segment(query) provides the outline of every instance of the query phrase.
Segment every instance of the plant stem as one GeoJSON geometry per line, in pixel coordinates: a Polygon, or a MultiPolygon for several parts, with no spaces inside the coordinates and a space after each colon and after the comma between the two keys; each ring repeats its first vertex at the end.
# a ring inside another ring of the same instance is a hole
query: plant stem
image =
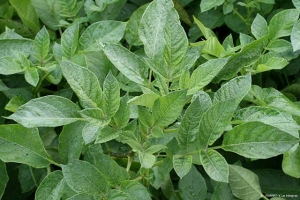
{"type": "Polygon", "coordinates": [[[129,155],[126,157],[128,157],[127,168],[126,166],[126,171],[129,172],[133,159],[133,157],[129,155]]]}

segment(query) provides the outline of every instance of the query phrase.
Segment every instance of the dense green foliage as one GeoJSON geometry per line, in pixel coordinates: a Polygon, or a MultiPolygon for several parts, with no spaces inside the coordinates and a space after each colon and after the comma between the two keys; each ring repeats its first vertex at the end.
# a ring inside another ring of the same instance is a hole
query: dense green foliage
{"type": "Polygon", "coordinates": [[[266,0],[96,0],[0,0],[0,123],[0,198],[10,200],[29,199],[76,200],[123,199],[140,200],[156,199],[221,200],[244,199],[248,200],[265,199],[300,199],[300,148],[299,144],[300,116],[300,24],[298,19],[300,14],[300,1],[266,0]]]}

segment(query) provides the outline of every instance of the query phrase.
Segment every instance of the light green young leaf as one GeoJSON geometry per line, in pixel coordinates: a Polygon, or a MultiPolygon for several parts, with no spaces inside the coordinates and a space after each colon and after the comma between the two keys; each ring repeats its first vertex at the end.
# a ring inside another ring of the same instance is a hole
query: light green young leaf
{"type": "Polygon", "coordinates": [[[209,10],[215,7],[219,6],[223,4],[225,0],[202,0],[200,4],[201,12],[204,12],[209,10]]]}
{"type": "Polygon", "coordinates": [[[33,54],[36,59],[43,63],[45,60],[47,56],[49,51],[50,39],[49,34],[47,30],[44,25],[44,27],[37,33],[33,42],[34,47],[34,51],[35,53],[33,54]]]}
{"type": "Polygon", "coordinates": [[[283,131],[288,133],[297,138],[299,138],[299,135],[298,130],[300,130],[300,126],[295,122],[291,115],[283,112],[279,112],[278,110],[272,108],[266,107],[255,106],[251,106],[243,109],[238,110],[235,114],[235,120],[243,122],[258,121],[259,121],[277,128],[283,131]]]}
{"type": "Polygon", "coordinates": [[[187,175],[190,170],[192,166],[192,155],[173,155],[173,166],[176,173],[181,179],[186,175],[187,175]]]}
{"type": "Polygon", "coordinates": [[[229,165],[229,182],[233,195],[239,198],[240,199],[251,200],[256,199],[260,199],[263,195],[260,188],[258,176],[249,170],[239,166],[233,165],[229,165]]]}
{"type": "Polygon", "coordinates": [[[111,126],[106,126],[105,128],[101,129],[101,130],[95,142],[96,143],[104,143],[112,140],[118,137],[121,132],[120,130],[116,130],[110,127],[111,126]]]}
{"type": "Polygon", "coordinates": [[[266,20],[259,14],[257,14],[252,23],[251,27],[251,31],[253,35],[254,35],[256,39],[259,39],[268,34],[268,25],[266,20]]]}
{"type": "Polygon", "coordinates": [[[150,126],[151,128],[151,120],[152,116],[148,109],[149,108],[141,107],[143,106],[138,106],[138,113],[139,119],[138,117],[139,122],[143,124],[144,125],[149,128],[150,126]]]}
{"type": "Polygon", "coordinates": [[[113,44],[109,44],[104,46],[104,52],[108,58],[114,65],[117,69],[129,79],[134,82],[142,85],[145,84],[145,80],[147,79],[147,70],[146,65],[143,60],[141,60],[138,56],[131,52],[127,49],[119,45],[113,44]]]}
{"type": "Polygon", "coordinates": [[[286,59],[281,57],[277,57],[272,53],[268,53],[264,55],[259,59],[258,64],[255,70],[255,72],[259,73],[261,72],[273,70],[277,69],[281,69],[288,65],[289,63],[286,59]]]}
{"type": "Polygon", "coordinates": [[[59,26],[60,15],[59,15],[61,8],[60,9],[60,4],[58,4],[56,0],[46,0],[42,1],[38,0],[31,0],[32,5],[34,6],[39,18],[40,18],[43,23],[48,27],[53,30],[58,30],[59,28],[58,24],[59,26]]]}
{"type": "Polygon", "coordinates": [[[218,182],[217,182],[216,186],[215,186],[213,195],[212,196],[212,200],[220,200],[218,199],[227,200],[236,200],[238,199],[234,197],[232,193],[231,189],[228,183],[218,182]]]}
{"type": "Polygon", "coordinates": [[[210,60],[201,65],[194,70],[191,76],[190,81],[190,86],[188,92],[188,94],[193,94],[200,90],[205,86],[209,84],[212,80],[226,64],[228,60],[227,58],[218,58],[220,59],[216,59],[210,60]]]}
{"type": "Polygon", "coordinates": [[[111,200],[119,200],[123,199],[138,200],[144,199],[142,200],[151,200],[151,198],[148,191],[147,190],[143,185],[136,181],[130,180],[125,180],[127,181],[123,181],[119,189],[117,190],[111,190],[108,196],[110,197],[107,197],[111,200]]]}
{"type": "Polygon", "coordinates": [[[166,24],[163,31],[163,35],[166,43],[166,45],[163,51],[163,56],[169,72],[174,70],[173,69],[173,68],[177,68],[179,64],[185,55],[188,48],[188,40],[185,31],[181,25],[178,14],[175,9],[176,8],[172,8],[169,12],[167,17],[166,24]]]}
{"type": "Polygon", "coordinates": [[[51,173],[47,176],[45,178],[39,186],[35,194],[35,200],[46,200],[59,199],[62,197],[66,183],[63,176],[62,172],[58,170],[51,173]]]}
{"type": "Polygon", "coordinates": [[[33,67],[30,67],[26,69],[25,72],[24,77],[25,75],[25,80],[30,84],[35,87],[36,87],[39,81],[39,74],[37,69],[33,67]]]}
{"type": "Polygon", "coordinates": [[[0,186],[0,198],[2,198],[2,196],[4,193],[7,183],[9,179],[6,169],[6,164],[2,161],[0,159],[0,181],[1,179],[0,186]]]}
{"type": "Polygon", "coordinates": [[[204,200],[206,196],[207,192],[207,186],[205,180],[199,172],[193,165],[191,169],[189,172],[186,176],[179,180],[178,186],[179,190],[179,193],[182,198],[182,199],[197,200],[204,200]]]}
{"type": "Polygon", "coordinates": [[[146,93],[148,94],[143,94],[139,96],[136,96],[129,100],[128,103],[128,104],[133,105],[138,105],[147,107],[152,108],[154,103],[154,102],[161,96],[155,93],[146,93]]]}
{"type": "Polygon", "coordinates": [[[117,127],[120,129],[126,126],[130,119],[130,107],[128,103],[129,98],[128,94],[127,94],[123,96],[120,101],[120,105],[118,110],[115,115],[114,114],[113,120],[117,127]]]}
{"type": "Polygon", "coordinates": [[[204,45],[203,48],[202,52],[206,54],[213,55],[211,56],[217,57],[221,57],[222,55],[225,51],[223,47],[219,41],[217,37],[211,37],[206,40],[207,41],[201,42],[203,41],[193,44],[194,45],[200,46],[204,45]]]}
{"type": "Polygon", "coordinates": [[[8,0],[15,9],[25,26],[26,26],[34,32],[36,33],[39,32],[40,29],[39,20],[34,7],[32,6],[31,1],[32,0],[8,0]]]}
{"type": "Polygon", "coordinates": [[[167,19],[168,15],[173,7],[172,1],[166,0],[155,0],[149,4],[144,13],[141,19],[141,22],[139,28],[139,36],[144,45],[145,52],[147,56],[151,59],[158,59],[157,61],[161,60],[166,43],[164,36],[164,29],[167,19]]]}
{"type": "Polygon", "coordinates": [[[141,164],[141,168],[142,167],[146,169],[148,169],[152,168],[156,160],[156,157],[153,155],[152,154],[140,151],[138,151],[138,156],[141,164]]]}
{"type": "Polygon", "coordinates": [[[247,122],[247,123],[237,126],[225,134],[222,147],[224,150],[234,152],[245,157],[250,158],[263,159],[273,157],[281,154],[285,152],[294,146],[299,140],[299,139],[275,127],[265,124],[261,122],[247,122]]]}
{"type": "Polygon", "coordinates": [[[78,112],[79,111],[79,107],[71,101],[65,98],[58,96],[54,96],[51,95],[43,97],[31,100],[25,104],[20,107],[16,112],[8,117],[6,118],[14,120],[19,123],[28,128],[35,127],[55,127],[65,125],[79,120],[80,116],[78,112]]]}
{"type": "Polygon", "coordinates": [[[210,97],[207,94],[203,92],[204,93],[200,93],[199,97],[196,97],[187,109],[184,115],[180,126],[178,132],[178,140],[179,146],[187,148],[191,143],[195,141],[197,133],[199,130],[199,126],[200,120],[206,110],[212,105],[210,97]]]}
{"type": "Polygon", "coordinates": [[[5,162],[13,162],[26,164],[33,167],[37,168],[41,168],[48,167],[52,161],[50,155],[46,151],[44,147],[37,128],[33,128],[29,129],[22,126],[14,124],[15,125],[0,125],[0,144],[1,142],[0,151],[0,158],[5,162]]]}
{"type": "Polygon", "coordinates": [[[194,20],[198,27],[201,31],[203,35],[205,38],[206,39],[208,39],[212,37],[216,37],[216,36],[212,30],[204,26],[204,24],[196,18],[194,16],[194,20]]]}
{"type": "Polygon", "coordinates": [[[100,133],[102,128],[103,127],[97,126],[99,125],[95,125],[91,123],[86,123],[86,124],[83,129],[82,132],[82,136],[84,140],[85,144],[88,144],[94,141],[100,133]]]}
{"type": "Polygon", "coordinates": [[[75,159],[79,159],[82,149],[84,142],[82,135],[82,131],[86,123],[82,121],[70,124],[64,126],[62,131],[59,136],[59,141],[58,150],[62,163],[66,164],[71,162],[75,159]]]}
{"type": "Polygon", "coordinates": [[[297,21],[298,20],[300,11],[296,9],[286,9],[276,14],[271,20],[269,26],[269,38],[273,40],[281,37],[290,35],[292,31],[292,28],[297,21]]]}
{"type": "Polygon", "coordinates": [[[78,44],[79,32],[79,25],[80,24],[76,23],[75,24],[71,26],[65,30],[61,37],[61,41],[62,53],[63,57],[68,58],[66,59],[71,59],[72,57],[75,53],[77,49],[78,44]]]}
{"type": "Polygon", "coordinates": [[[103,111],[106,117],[107,116],[109,118],[114,116],[118,110],[120,105],[120,89],[118,81],[116,79],[111,72],[109,72],[104,81],[103,86],[103,111]]]}
{"type": "MultiPolygon", "coordinates": [[[[32,53],[33,45],[33,41],[28,39],[3,39],[1,40],[0,41],[0,46],[3,48],[0,48],[0,58],[4,57],[8,57],[13,55],[17,52],[18,52],[26,56],[27,56],[32,53]]],[[[2,63],[1,61],[0,63],[2,63]]]]}
{"type": "Polygon", "coordinates": [[[295,52],[297,51],[300,50],[300,23],[298,20],[293,27],[292,30],[291,37],[291,41],[294,53],[295,52]]]}
{"type": "Polygon", "coordinates": [[[109,21],[101,21],[94,23],[91,25],[84,31],[79,40],[79,49],[82,50],[100,50],[99,42],[100,43],[117,43],[122,39],[125,32],[126,23],[117,21],[111,21],[107,20],[109,21]]]}
{"type": "Polygon", "coordinates": [[[300,1],[298,0],[292,0],[293,5],[297,8],[300,8],[300,1]]]}
{"type": "Polygon", "coordinates": [[[97,108],[87,108],[80,111],[79,112],[83,119],[92,124],[96,126],[103,127],[107,125],[110,121],[110,117],[109,120],[105,115],[101,109],[97,108]]]}
{"type": "Polygon", "coordinates": [[[88,148],[84,155],[84,160],[88,162],[97,168],[101,174],[102,174],[112,187],[116,187],[120,185],[124,180],[128,180],[130,177],[128,173],[125,169],[118,165],[116,161],[113,160],[111,156],[104,154],[102,154],[104,153],[99,151],[99,146],[97,145],[93,145],[88,148]]]}
{"type": "Polygon", "coordinates": [[[95,74],[86,68],[85,68],[74,63],[69,61],[64,61],[60,63],[62,71],[64,76],[67,80],[73,90],[79,98],[82,106],[85,108],[101,108],[102,106],[102,91],[99,83],[97,78],[95,74]]]}
{"type": "Polygon", "coordinates": [[[21,64],[15,58],[11,57],[3,57],[1,58],[0,59],[0,74],[7,75],[9,75],[19,73],[24,71],[25,70],[21,64]]]}
{"type": "Polygon", "coordinates": [[[40,169],[32,168],[32,167],[27,165],[21,164],[18,168],[19,174],[18,172],[18,177],[21,187],[23,193],[28,192],[31,190],[36,189],[34,188],[38,187],[41,182],[45,177],[47,174],[47,172],[45,168],[40,169]]]}
{"type": "Polygon", "coordinates": [[[186,99],[186,90],[182,90],[180,91],[176,91],[168,94],[168,95],[161,97],[155,101],[152,111],[152,126],[167,126],[176,120],[179,116],[184,105],[185,105],[186,99]]]}
{"type": "Polygon", "coordinates": [[[65,179],[69,187],[73,190],[78,193],[88,193],[92,195],[99,195],[104,194],[109,191],[109,186],[108,182],[104,176],[102,174],[96,167],[85,161],[77,160],[73,160],[73,162],[68,164],[69,165],[62,165],[62,171],[65,179]]]}
{"type": "Polygon", "coordinates": [[[206,172],[210,177],[212,179],[219,182],[223,182],[227,183],[228,181],[229,171],[229,167],[225,159],[221,154],[214,150],[210,149],[206,150],[201,150],[199,154],[200,156],[201,162],[206,172]]]}
{"type": "Polygon", "coordinates": [[[298,179],[300,178],[300,148],[299,144],[296,144],[295,146],[288,151],[283,154],[283,157],[282,168],[285,174],[287,174],[298,179]]]}

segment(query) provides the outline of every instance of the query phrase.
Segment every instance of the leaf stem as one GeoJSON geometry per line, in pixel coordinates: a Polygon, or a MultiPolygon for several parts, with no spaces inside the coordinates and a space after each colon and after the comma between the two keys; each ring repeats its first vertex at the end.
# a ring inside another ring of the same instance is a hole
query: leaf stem
{"type": "Polygon", "coordinates": [[[132,156],[128,155],[127,158],[128,156],[127,168],[126,166],[126,170],[128,173],[132,164],[133,158],[132,156]]]}

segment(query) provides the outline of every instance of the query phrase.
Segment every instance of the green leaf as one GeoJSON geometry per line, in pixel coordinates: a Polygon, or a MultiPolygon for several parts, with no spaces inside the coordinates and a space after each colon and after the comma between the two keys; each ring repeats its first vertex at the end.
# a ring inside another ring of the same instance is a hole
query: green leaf
{"type": "Polygon", "coordinates": [[[33,86],[36,87],[39,81],[39,74],[37,69],[33,67],[30,67],[25,70],[25,75],[24,73],[26,81],[33,86]]]}
{"type": "Polygon", "coordinates": [[[225,134],[222,148],[227,151],[231,151],[248,158],[252,158],[263,159],[273,157],[281,154],[285,152],[294,146],[299,140],[291,135],[275,127],[265,124],[261,122],[247,122],[247,123],[237,126],[225,134]]]}
{"type": "Polygon", "coordinates": [[[300,41],[299,43],[300,39],[300,23],[298,20],[293,27],[292,30],[291,37],[291,41],[293,49],[294,52],[300,50],[300,41]]]}
{"type": "Polygon", "coordinates": [[[77,122],[75,123],[69,124],[64,126],[59,136],[59,143],[58,148],[60,157],[62,162],[66,164],[71,162],[76,159],[79,159],[84,143],[84,141],[82,137],[82,131],[84,127],[87,124],[84,122],[77,122]]]}
{"type": "Polygon", "coordinates": [[[144,13],[141,19],[141,22],[139,28],[139,36],[144,45],[144,49],[147,56],[151,59],[159,58],[157,61],[161,60],[166,43],[164,36],[164,29],[167,19],[168,15],[173,7],[172,1],[166,0],[155,0],[149,4],[144,13]]]}
{"type": "Polygon", "coordinates": [[[14,162],[26,164],[33,167],[38,168],[48,167],[52,161],[50,155],[48,155],[44,147],[37,128],[33,128],[29,129],[24,127],[20,125],[0,125],[0,141],[1,145],[0,150],[0,158],[5,162],[14,162]]]}
{"type": "Polygon", "coordinates": [[[218,199],[227,200],[234,200],[236,199],[233,195],[230,187],[228,183],[218,182],[217,183],[214,189],[214,191],[212,196],[212,200],[220,200],[218,199]]]}
{"type": "Polygon", "coordinates": [[[297,8],[300,8],[300,1],[298,0],[292,0],[293,5],[297,8]]]}
{"type": "Polygon", "coordinates": [[[50,41],[50,37],[48,32],[44,25],[43,28],[39,31],[35,37],[34,42],[33,40],[34,50],[35,53],[33,54],[36,59],[43,63],[45,60],[48,54],[49,50],[50,41]]]}
{"type": "Polygon", "coordinates": [[[79,32],[79,25],[80,24],[76,23],[75,24],[71,26],[65,30],[61,37],[61,41],[62,53],[63,57],[70,59],[73,57],[77,49],[78,44],[79,32]]]}
{"type": "MultiPolygon", "coordinates": [[[[33,45],[33,41],[28,39],[4,39],[0,40],[0,46],[3,48],[0,48],[0,58],[5,57],[11,56],[18,52],[27,56],[32,53],[33,45]]],[[[2,63],[1,61],[0,63],[2,63]]]]}
{"type": "Polygon", "coordinates": [[[256,39],[259,39],[263,37],[268,34],[268,25],[266,20],[259,14],[257,14],[253,21],[251,25],[251,31],[253,35],[254,35],[256,39]]]}
{"type": "Polygon", "coordinates": [[[79,40],[79,49],[82,50],[100,50],[99,42],[100,43],[117,43],[122,39],[125,32],[126,23],[117,21],[100,21],[95,23],[94,23],[87,28],[82,34],[79,40]]]}
{"type": "Polygon", "coordinates": [[[127,102],[128,102],[129,98],[128,94],[127,94],[123,96],[120,101],[120,105],[118,110],[114,116],[113,119],[114,122],[118,128],[119,129],[124,128],[126,126],[130,119],[130,107],[127,102]]]}
{"type": "Polygon", "coordinates": [[[2,161],[0,159],[0,181],[1,179],[0,186],[0,198],[2,198],[2,194],[3,195],[7,184],[9,179],[6,169],[6,164],[2,161]]]}
{"type": "Polygon", "coordinates": [[[80,111],[79,110],[80,115],[88,122],[96,126],[103,127],[107,125],[110,121],[110,119],[107,119],[104,114],[102,110],[98,108],[86,108],[88,109],[84,109],[80,111]]]}
{"type": "Polygon", "coordinates": [[[56,0],[46,0],[42,1],[38,0],[31,0],[32,5],[34,6],[39,18],[40,18],[43,23],[48,27],[53,30],[58,30],[59,28],[59,24],[60,16],[59,14],[61,9],[59,4],[58,4],[56,0]]]}
{"type": "Polygon", "coordinates": [[[289,63],[286,59],[281,57],[277,57],[272,53],[267,53],[260,58],[258,62],[258,66],[256,68],[255,72],[261,73],[259,72],[261,72],[273,70],[277,69],[281,69],[287,66],[289,63]]]}
{"type": "Polygon", "coordinates": [[[104,143],[114,139],[118,137],[121,132],[122,131],[118,130],[112,128],[108,126],[104,128],[100,131],[98,136],[95,142],[96,143],[104,143]]]}
{"type": "Polygon", "coordinates": [[[284,153],[283,157],[282,168],[285,174],[289,174],[288,175],[299,179],[300,177],[300,148],[299,144],[296,144],[295,146],[288,151],[284,153]]]}
{"type": "Polygon", "coordinates": [[[104,194],[109,191],[109,186],[107,181],[106,179],[102,174],[96,167],[85,161],[75,160],[72,161],[74,162],[67,164],[69,165],[62,165],[62,171],[65,179],[69,187],[73,190],[78,193],[88,193],[92,195],[99,195],[104,194]]]}
{"type": "Polygon", "coordinates": [[[208,39],[212,37],[216,37],[216,36],[212,30],[204,26],[204,24],[195,17],[193,17],[196,24],[201,31],[203,35],[205,38],[206,39],[208,39]]]}
{"type": "Polygon", "coordinates": [[[236,76],[237,73],[243,68],[253,64],[254,63],[259,59],[263,50],[267,45],[268,42],[268,38],[269,37],[265,36],[243,47],[241,51],[231,56],[226,65],[222,69],[216,78],[216,81],[224,80],[228,80],[236,76]]]}
{"type": "Polygon", "coordinates": [[[113,44],[109,44],[104,46],[104,52],[108,58],[120,72],[133,82],[143,85],[145,82],[147,78],[147,70],[146,65],[143,60],[139,58],[139,57],[120,45],[113,44]]]}
{"type": "Polygon", "coordinates": [[[254,173],[249,170],[239,166],[233,165],[229,165],[229,182],[233,195],[241,199],[249,200],[258,199],[263,196],[259,183],[259,181],[258,177],[254,173]]]}
{"type": "Polygon", "coordinates": [[[3,57],[1,58],[0,59],[0,74],[7,75],[9,75],[19,73],[24,71],[25,70],[22,66],[15,58],[11,57],[3,57]]]}
{"type": "Polygon", "coordinates": [[[219,6],[223,4],[225,0],[202,0],[200,4],[201,12],[204,12],[213,8],[219,6]]]}
{"type": "Polygon", "coordinates": [[[185,105],[186,99],[186,90],[182,90],[180,91],[176,91],[168,94],[168,95],[161,97],[155,101],[152,111],[152,126],[167,126],[175,121],[179,116],[184,105],[185,105]]]}
{"type": "Polygon", "coordinates": [[[8,117],[6,118],[14,120],[19,123],[26,127],[55,127],[71,123],[77,121],[80,117],[78,113],[79,107],[68,99],[62,97],[49,95],[49,96],[42,97],[35,99],[31,100],[25,104],[20,107],[16,112],[8,117]]]}
{"type": "Polygon", "coordinates": [[[204,200],[206,196],[207,192],[207,186],[205,180],[202,176],[193,165],[191,169],[189,172],[186,176],[179,180],[178,186],[179,190],[179,193],[182,198],[182,199],[199,200],[204,200]]]}
{"type": "Polygon", "coordinates": [[[148,169],[152,168],[156,160],[156,157],[150,153],[138,151],[138,154],[141,165],[143,168],[148,169]]]}
{"type": "Polygon", "coordinates": [[[168,69],[170,69],[167,71],[173,71],[173,67],[174,68],[178,67],[179,64],[185,55],[188,48],[188,40],[184,29],[181,25],[178,14],[175,9],[174,7],[168,14],[165,27],[164,26],[163,34],[166,44],[165,49],[164,47],[163,53],[164,59],[168,69]]]}
{"type": "Polygon", "coordinates": [[[21,164],[18,168],[19,169],[19,173],[18,176],[21,187],[23,193],[28,192],[33,189],[37,187],[38,187],[41,182],[45,177],[47,173],[46,169],[37,169],[30,167],[31,166],[21,164]]]}
{"type": "Polygon", "coordinates": [[[9,1],[11,4],[13,6],[24,24],[25,25],[34,32],[36,33],[40,31],[39,21],[38,17],[34,8],[31,4],[31,0],[9,0],[9,1]]]}
{"type": "Polygon", "coordinates": [[[300,130],[300,126],[295,122],[291,115],[283,112],[279,112],[279,111],[272,108],[266,107],[254,106],[238,110],[235,115],[235,120],[243,122],[257,121],[270,125],[290,134],[295,137],[299,139],[299,135],[298,130],[300,130]]]}
{"type": "Polygon", "coordinates": [[[125,180],[127,181],[123,181],[119,189],[111,190],[109,194],[108,199],[113,200],[121,200],[125,199],[136,200],[142,200],[140,199],[147,200],[151,200],[151,198],[147,190],[143,185],[136,181],[130,180],[125,180]]]}
{"type": "Polygon", "coordinates": [[[200,120],[204,113],[211,105],[211,100],[207,93],[202,92],[204,93],[200,93],[199,97],[196,97],[189,106],[186,111],[184,115],[178,131],[178,140],[179,146],[187,148],[190,144],[196,140],[196,136],[198,131],[199,131],[199,126],[200,120]]]}
{"type": "Polygon", "coordinates": [[[134,105],[146,106],[147,107],[152,108],[154,103],[154,102],[161,96],[155,93],[149,93],[147,94],[143,94],[139,96],[136,96],[129,100],[128,103],[134,105]]]}
{"type": "Polygon", "coordinates": [[[201,162],[206,172],[210,177],[212,179],[219,182],[228,182],[229,170],[228,164],[227,163],[225,159],[221,154],[216,151],[212,149],[207,149],[209,150],[204,150],[200,151],[199,155],[200,155],[201,162]]]}
{"type": "Polygon", "coordinates": [[[59,171],[55,171],[46,176],[45,178],[39,186],[35,194],[35,199],[38,200],[46,200],[59,199],[62,197],[66,183],[65,182],[62,172],[58,170],[59,171]]]}
{"type": "Polygon", "coordinates": [[[192,155],[173,155],[173,166],[176,173],[181,179],[185,176],[187,175],[190,170],[192,166],[192,155]]]}
{"type": "Polygon", "coordinates": [[[85,108],[101,108],[102,104],[102,91],[99,83],[97,78],[95,74],[86,68],[85,68],[74,63],[69,61],[64,61],[60,63],[62,71],[64,76],[67,80],[73,90],[79,98],[82,106],[85,108]]]}
{"type": "Polygon", "coordinates": [[[300,11],[296,9],[286,9],[276,14],[271,20],[269,26],[269,38],[274,40],[274,39],[290,35],[292,31],[292,28],[297,21],[298,20],[300,11]]]}
{"type": "Polygon", "coordinates": [[[84,140],[85,144],[88,144],[94,141],[100,133],[100,132],[102,128],[102,127],[99,126],[94,124],[88,123],[87,122],[82,131],[82,136],[84,140]]]}
{"type": "Polygon", "coordinates": [[[105,178],[112,187],[116,187],[120,185],[124,180],[128,180],[130,177],[127,171],[116,163],[109,155],[103,154],[103,152],[99,152],[99,148],[97,145],[93,145],[88,148],[88,149],[84,155],[84,160],[88,162],[97,168],[99,171],[105,178]]]}
{"type": "Polygon", "coordinates": [[[188,92],[188,94],[193,94],[200,90],[205,86],[209,84],[212,80],[226,64],[228,60],[227,58],[218,58],[220,59],[216,59],[210,60],[201,65],[194,70],[191,76],[190,81],[190,86],[188,92]]]}
{"type": "Polygon", "coordinates": [[[110,118],[114,116],[118,110],[120,105],[120,88],[118,82],[111,72],[109,72],[104,81],[103,86],[103,110],[105,115],[110,118]]]}

